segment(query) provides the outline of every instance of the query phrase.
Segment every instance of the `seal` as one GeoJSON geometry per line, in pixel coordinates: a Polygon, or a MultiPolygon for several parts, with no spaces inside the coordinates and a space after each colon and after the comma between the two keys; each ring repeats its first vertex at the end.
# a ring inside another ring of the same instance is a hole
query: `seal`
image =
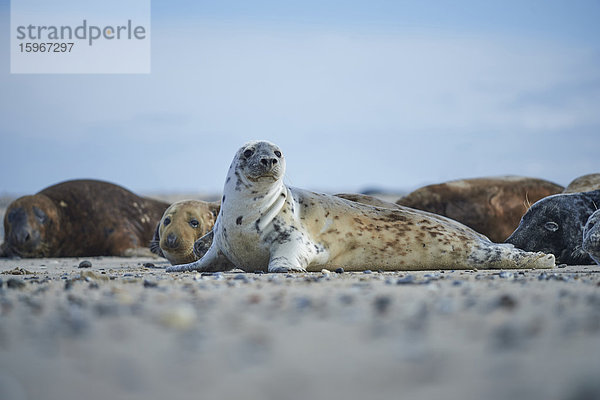
{"type": "Polygon", "coordinates": [[[201,237],[212,230],[220,208],[220,202],[208,202],[196,200],[183,200],[172,204],[169,206],[156,226],[155,233],[150,245],[150,249],[153,253],[166,258],[173,265],[193,262],[199,258],[194,255],[194,243],[201,237]]]}
{"type": "Polygon", "coordinates": [[[541,251],[555,255],[557,262],[572,265],[585,265],[594,263],[586,251],[582,247],[583,230],[591,215],[597,210],[600,203],[600,190],[585,192],[553,195],[534,203],[523,217],[518,227],[506,241],[521,249],[528,251],[541,251]]]}
{"type": "MultiPolygon", "coordinates": [[[[350,193],[343,193],[339,194],[335,194],[334,196],[355,202],[385,208],[389,208],[396,209],[401,207],[394,203],[388,202],[372,196],[362,194],[350,193]]],[[[193,251],[196,259],[202,258],[203,256],[208,250],[212,244],[213,236],[212,232],[194,242],[193,251]]],[[[232,264],[230,270],[236,267],[232,264]]]]}
{"type": "Polygon", "coordinates": [[[563,193],[571,193],[591,191],[596,190],[600,190],[600,173],[590,174],[584,175],[573,180],[566,188],[563,193]]]}
{"type": "MultiPolygon", "coordinates": [[[[342,267],[350,272],[369,269],[398,270],[500,268],[545,268],[554,266],[554,256],[541,253],[528,253],[506,244],[495,244],[471,229],[455,221],[429,213],[402,207],[395,209],[380,208],[347,200],[337,197],[286,186],[283,181],[287,162],[280,148],[268,141],[253,141],[242,146],[237,152],[227,174],[220,211],[212,232],[212,243],[202,258],[192,263],[169,267],[166,272],[197,270],[202,271],[217,271],[229,269],[234,266],[245,271],[285,272],[290,271],[319,271],[323,268],[342,267]]],[[[199,240],[205,242],[206,236],[199,240]]]]}
{"type": "Polygon", "coordinates": [[[513,176],[487,177],[459,180],[426,186],[416,190],[398,200],[397,204],[442,215],[460,222],[485,235],[494,242],[503,242],[517,227],[522,217],[532,203],[550,195],[561,193],[564,188],[554,183],[544,180],[527,177],[513,176]]]}
{"type": "Polygon", "coordinates": [[[587,252],[592,259],[598,264],[600,264],[600,210],[596,210],[589,218],[583,230],[583,240],[582,249],[587,252]]]}
{"type": "Polygon", "coordinates": [[[124,256],[143,255],[152,255],[147,247],[153,235],[156,224],[169,204],[164,202],[138,196],[122,187],[111,183],[94,180],[70,180],[46,188],[34,195],[25,196],[17,199],[8,206],[4,218],[5,240],[2,246],[3,256],[36,257],[124,256]]]}

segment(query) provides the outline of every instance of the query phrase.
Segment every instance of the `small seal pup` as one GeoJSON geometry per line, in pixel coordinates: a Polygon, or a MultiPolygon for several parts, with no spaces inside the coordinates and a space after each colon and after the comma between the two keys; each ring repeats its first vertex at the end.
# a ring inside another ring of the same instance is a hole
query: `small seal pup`
{"type": "Polygon", "coordinates": [[[596,210],[589,218],[583,230],[583,240],[582,249],[587,252],[594,261],[598,264],[600,264],[600,210],[596,210]]]}
{"type": "Polygon", "coordinates": [[[157,222],[169,204],[164,202],[138,196],[122,187],[106,182],[94,180],[70,180],[46,188],[36,194],[19,198],[10,204],[6,211],[4,219],[5,241],[1,247],[1,254],[6,257],[16,256],[29,258],[36,257],[124,256],[152,255],[147,247],[151,239],[157,222]]]}
{"type": "Polygon", "coordinates": [[[572,265],[585,265],[594,263],[587,252],[582,247],[583,231],[590,216],[597,210],[600,203],[600,190],[585,192],[553,195],[536,202],[523,217],[518,227],[506,241],[526,251],[541,251],[555,255],[557,262],[572,265]]]}
{"type": "Polygon", "coordinates": [[[246,144],[238,150],[228,171],[220,211],[212,233],[212,244],[201,259],[193,263],[169,267],[166,272],[195,270],[202,271],[216,271],[230,269],[232,265],[245,271],[265,270],[269,272],[304,271],[319,271],[323,268],[342,267],[347,270],[381,269],[386,270],[434,269],[513,268],[546,268],[555,266],[553,256],[540,253],[528,253],[505,244],[496,244],[462,224],[444,217],[403,207],[396,209],[379,208],[335,197],[286,186],[283,181],[286,165],[284,156],[280,148],[268,141],[254,141],[246,144]]]}
{"type": "Polygon", "coordinates": [[[167,209],[158,223],[155,230],[154,236],[150,245],[150,249],[153,253],[166,258],[173,265],[193,262],[199,258],[194,255],[194,243],[201,237],[211,231],[214,225],[220,206],[220,202],[208,202],[197,200],[184,200],[171,204],[167,209]]]}
{"type": "Polygon", "coordinates": [[[562,193],[571,193],[591,191],[596,190],[600,190],[600,173],[590,174],[584,175],[573,180],[566,188],[562,193]]]}
{"type": "Polygon", "coordinates": [[[531,204],[547,196],[560,193],[565,189],[561,186],[545,180],[518,176],[507,176],[503,177],[488,177],[458,180],[426,186],[416,190],[398,200],[397,204],[445,216],[460,222],[485,235],[494,242],[503,242],[518,226],[521,218],[525,213],[531,204]]]}

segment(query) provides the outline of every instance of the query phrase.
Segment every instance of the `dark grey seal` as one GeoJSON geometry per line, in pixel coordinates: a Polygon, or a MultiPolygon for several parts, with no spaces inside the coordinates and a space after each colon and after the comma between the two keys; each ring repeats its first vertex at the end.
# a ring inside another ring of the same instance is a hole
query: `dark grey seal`
{"type": "Polygon", "coordinates": [[[584,228],[590,217],[598,208],[600,204],[600,190],[586,192],[554,195],[540,200],[531,207],[522,218],[518,227],[505,242],[527,251],[541,251],[545,253],[550,253],[555,255],[558,263],[563,263],[571,265],[585,265],[594,263],[589,254],[582,248],[584,228]]]}
{"type": "Polygon", "coordinates": [[[590,256],[597,264],[600,264],[600,210],[597,210],[591,215],[586,224],[583,231],[583,243],[582,247],[590,256]]]}

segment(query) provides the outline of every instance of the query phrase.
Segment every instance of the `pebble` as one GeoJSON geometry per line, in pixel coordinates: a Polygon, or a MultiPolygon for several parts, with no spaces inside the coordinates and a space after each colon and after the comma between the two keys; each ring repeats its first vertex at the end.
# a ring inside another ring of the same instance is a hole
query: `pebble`
{"type": "Polygon", "coordinates": [[[143,266],[145,268],[156,268],[155,264],[153,263],[144,263],[143,266]]]}
{"type": "Polygon", "coordinates": [[[294,299],[294,303],[296,308],[299,310],[304,310],[311,307],[312,303],[310,298],[306,297],[302,296],[304,297],[298,297],[294,299]]]}
{"type": "Polygon", "coordinates": [[[507,279],[515,277],[513,276],[515,275],[511,272],[506,271],[502,271],[499,273],[499,277],[507,279]]]}
{"type": "Polygon", "coordinates": [[[11,270],[4,272],[4,274],[19,275],[29,275],[34,273],[23,268],[17,267],[16,267],[11,270]]]}
{"type": "Polygon", "coordinates": [[[7,282],[7,287],[13,289],[21,289],[25,287],[26,286],[24,282],[22,280],[14,278],[10,278],[7,282]]]}
{"type": "MultiPolygon", "coordinates": [[[[84,271],[80,272],[80,277],[87,281],[94,280],[100,280],[105,281],[110,280],[108,279],[110,278],[105,275],[99,274],[97,274],[92,271],[84,271]]],[[[110,279],[114,279],[111,276],[110,279]]]]}
{"type": "Polygon", "coordinates": [[[162,313],[159,320],[162,325],[169,328],[182,331],[190,329],[196,321],[196,311],[191,305],[187,304],[182,304],[162,313]]]}
{"type": "Polygon", "coordinates": [[[249,281],[248,277],[244,274],[241,273],[234,276],[234,280],[240,280],[244,282],[244,283],[248,283],[249,281]]]}
{"type": "Polygon", "coordinates": [[[212,274],[214,280],[223,280],[224,278],[224,274],[221,272],[217,272],[212,274]]]}
{"type": "Polygon", "coordinates": [[[158,286],[158,283],[156,282],[150,281],[146,279],[145,279],[143,283],[143,286],[146,288],[153,288],[158,286]]]}
{"type": "Polygon", "coordinates": [[[453,286],[459,286],[463,284],[463,281],[458,280],[454,280],[452,283],[453,286]]]}
{"type": "Polygon", "coordinates": [[[78,268],[90,268],[92,267],[92,263],[90,261],[86,260],[79,262],[78,268]]]}
{"type": "Polygon", "coordinates": [[[370,270],[365,270],[364,269],[363,274],[372,274],[372,271],[370,270]]]}
{"type": "Polygon", "coordinates": [[[391,304],[391,298],[388,296],[378,296],[375,298],[374,305],[375,309],[378,314],[384,314],[388,311],[391,304]]]}
{"type": "Polygon", "coordinates": [[[512,310],[516,308],[518,303],[516,299],[513,297],[507,294],[502,294],[497,300],[495,306],[499,308],[503,308],[508,310],[512,310]]]}
{"type": "Polygon", "coordinates": [[[327,269],[322,269],[321,272],[322,274],[329,275],[331,272],[327,269]]]}
{"type": "Polygon", "coordinates": [[[340,274],[344,273],[344,269],[342,267],[338,267],[340,268],[335,269],[335,272],[339,274],[340,274]]]}
{"type": "Polygon", "coordinates": [[[411,284],[415,283],[415,277],[412,275],[407,275],[406,277],[400,278],[396,281],[397,286],[398,285],[407,284],[411,284]]]}

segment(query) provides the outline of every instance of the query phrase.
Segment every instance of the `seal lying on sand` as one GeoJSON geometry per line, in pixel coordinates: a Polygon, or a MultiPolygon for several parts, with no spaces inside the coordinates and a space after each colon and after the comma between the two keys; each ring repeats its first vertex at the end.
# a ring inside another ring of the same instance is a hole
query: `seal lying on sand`
{"type": "Polygon", "coordinates": [[[600,264],[600,210],[596,210],[590,217],[587,222],[584,228],[583,233],[583,240],[582,249],[587,252],[594,261],[598,264],[600,264]]]}
{"type": "Polygon", "coordinates": [[[557,262],[573,265],[594,264],[588,253],[582,249],[583,229],[591,215],[597,210],[600,203],[600,190],[586,192],[554,195],[535,202],[523,217],[517,229],[506,241],[521,249],[528,251],[541,251],[556,255],[557,262]]]}
{"type": "Polygon", "coordinates": [[[596,190],[600,190],[600,173],[596,173],[592,174],[584,175],[573,180],[566,188],[563,193],[573,193],[591,191],[596,190]]]}
{"type": "Polygon", "coordinates": [[[131,256],[150,253],[147,248],[152,236],[157,222],[167,207],[168,203],[141,197],[119,186],[106,182],[91,180],[71,180],[51,186],[34,195],[21,197],[11,203],[6,211],[4,219],[5,239],[1,252],[3,256],[38,257],[123,256],[131,256]]]}
{"type": "Polygon", "coordinates": [[[370,206],[332,196],[284,186],[285,159],[280,149],[268,141],[254,141],[246,144],[238,150],[228,171],[219,215],[212,233],[213,241],[205,255],[196,262],[167,268],[167,272],[192,270],[207,271],[227,270],[233,265],[246,271],[265,270],[269,272],[302,271],[318,271],[324,267],[329,268],[342,267],[347,270],[381,269],[385,270],[503,268],[545,268],[554,266],[554,256],[541,253],[528,253],[505,244],[496,244],[462,224],[440,216],[407,208],[389,209],[370,206]]]}
{"type": "Polygon", "coordinates": [[[416,190],[398,200],[397,204],[442,215],[460,222],[485,235],[494,242],[503,242],[517,227],[521,218],[531,204],[544,197],[562,192],[563,187],[545,180],[515,176],[490,177],[460,180],[426,186],[416,190]]]}
{"type": "Polygon", "coordinates": [[[218,213],[220,208],[220,202],[208,202],[196,200],[184,200],[172,204],[164,213],[155,230],[154,236],[150,245],[150,250],[154,253],[168,259],[170,263],[174,265],[193,262],[199,258],[194,255],[193,248],[196,241],[207,233],[212,230],[218,213]]]}

